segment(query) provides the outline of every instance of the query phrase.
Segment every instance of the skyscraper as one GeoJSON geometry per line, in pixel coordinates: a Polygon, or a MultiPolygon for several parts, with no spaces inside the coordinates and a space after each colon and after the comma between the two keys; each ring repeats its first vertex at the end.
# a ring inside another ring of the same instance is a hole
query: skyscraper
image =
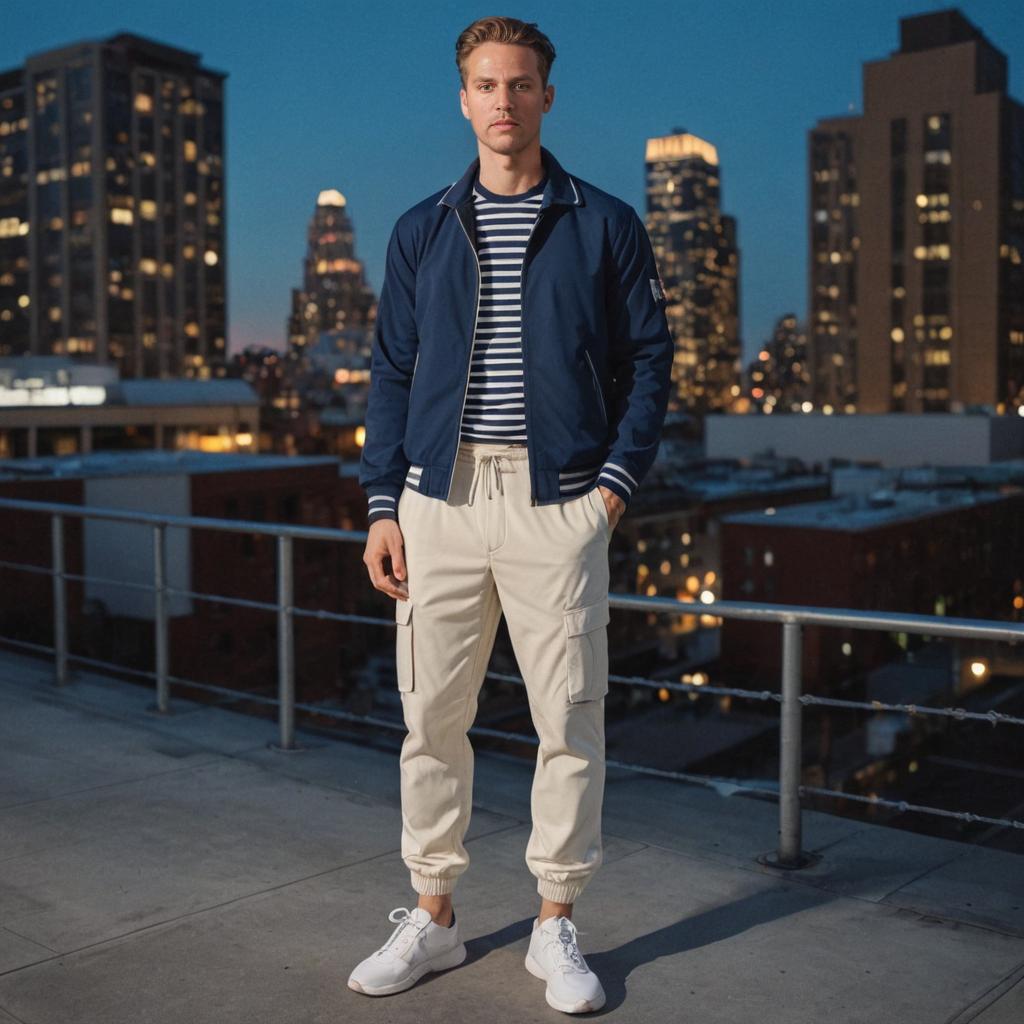
{"type": "Polygon", "coordinates": [[[646,223],[668,300],[667,315],[675,343],[671,408],[697,413],[730,407],[739,394],[740,373],[739,292],[739,261],[735,219],[721,212],[719,160],[715,146],[679,128],[671,134],[646,141],[646,223]]]}
{"type": "Polygon", "coordinates": [[[67,355],[85,362],[116,365],[124,377],[222,376],[226,345],[226,299],[223,92],[224,73],[202,67],[198,55],[131,34],[119,34],[103,40],[82,42],[29,57],[24,66],[0,74],[0,355],[67,355]]]}
{"type": "Polygon", "coordinates": [[[375,296],[366,281],[363,263],[356,258],[353,226],[349,216],[346,199],[339,191],[332,189],[320,192],[309,226],[307,248],[303,263],[303,286],[292,290],[292,308],[288,324],[289,343],[293,349],[306,349],[315,344],[323,332],[337,332],[343,346],[359,348],[370,341],[367,334],[375,308],[375,296]]]}
{"type": "Polygon", "coordinates": [[[766,413],[793,412],[801,411],[803,404],[809,397],[809,371],[807,365],[806,331],[793,313],[787,313],[777,319],[771,336],[747,369],[747,388],[753,405],[766,413]]]}
{"type": "Polygon", "coordinates": [[[838,412],[961,411],[973,406],[1011,413],[1024,403],[1024,106],[1007,95],[1007,58],[959,11],[948,10],[900,19],[900,51],[864,66],[864,115],[821,120],[809,135],[810,215],[809,308],[815,404],[838,412]]]}

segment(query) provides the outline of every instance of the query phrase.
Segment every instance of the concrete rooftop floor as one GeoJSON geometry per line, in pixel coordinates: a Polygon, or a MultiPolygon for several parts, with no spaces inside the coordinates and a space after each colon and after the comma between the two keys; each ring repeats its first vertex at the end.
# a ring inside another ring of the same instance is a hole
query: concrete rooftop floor
{"type": "MultiPolygon", "coordinates": [[[[157,716],[149,690],[79,670],[71,686],[57,690],[43,661],[0,651],[0,1024],[183,1024],[486,1021],[491,1023],[569,1020],[543,1002],[543,984],[524,971],[523,958],[538,897],[523,858],[529,827],[530,765],[479,754],[468,873],[460,881],[455,902],[470,955],[465,964],[395,996],[371,1000],[346,989],[349,969],[390,935],[389,910],[416,904],[399,852],[398,766],[395,754],[299,731],[301,752],[276,752],[274,723],[175,698],[173,715],[157,716]]],[[[1024,859],[1008,854],[814,813],[804,814],[804,848],[823,854],[817,866],[793,874],[763,867],[755,859],[775,846],[777,811],[771,802],[610,771],[605,804],[606,862],[574,909],[583,951],[609,994],[606,1007],[593,1016],[611,1021],[788,1024],[1020,1024],[1024,1019],[1024,859]]]]}

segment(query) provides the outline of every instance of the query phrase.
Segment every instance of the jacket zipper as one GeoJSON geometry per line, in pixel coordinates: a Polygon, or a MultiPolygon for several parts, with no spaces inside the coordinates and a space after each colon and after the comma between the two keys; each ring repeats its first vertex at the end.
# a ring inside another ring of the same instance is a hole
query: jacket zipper
{"type": "Polygon", "coordinates": [[[600,386],[600,382],[588,351],[584,350],[584,354],[590,367],[599,399],[603,418],[607,427],[608,419],[603,394],[600,386]]]}
{"type": "Polygon", "coordinates": [[[482,274],[477,250],[469,236],[461,217],[456,209],[457,218],[473,253],[477,271],[476,307],[472,332],[469,341],[469,355],[466,371],[466,377],[462,402],[456,424],[455,444],[452,457],[452,462],[446,495],[446,502],[449,498],[456,465],[461,426],[471,373],[471,365],[479,314],[482,274]]]}
{"type": "Polygon", "coordinates": [[[528,459],[531,481],[531,506],[537,505],[535,481],[535,455],[530,449],[531,444],[534,440],[534,433],[532,429],[527,389],[527,364],[525,338],[525,326],[526,322],[525,307],[525,293],[527,262],[529,254],[529,245],[535,230],[546,210],[539,208],[537,216],[532,226],[525,245],[520,278],[520,301],[521,323],[520,343],[523,357],[524,381],[524,407],[527,423],[527,437],[528,459]]]}

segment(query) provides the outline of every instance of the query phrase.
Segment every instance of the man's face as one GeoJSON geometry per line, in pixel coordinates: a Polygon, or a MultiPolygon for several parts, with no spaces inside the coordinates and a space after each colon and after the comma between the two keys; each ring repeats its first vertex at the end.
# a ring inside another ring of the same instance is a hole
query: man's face
{"type": "Polygon", "coordinates": [[[553,101],[554,87],[550,84],[544,90],[537,62],[537,54],[530,48],[524,45],[487,42],[474,49],[467,60],[466,86],[460,90],[461,109],[465,117],[470,120],[474,133],[480,142],[497,154],[512,155],[525,150],[539,138],[542,115],[549,110],[553,101]]]}

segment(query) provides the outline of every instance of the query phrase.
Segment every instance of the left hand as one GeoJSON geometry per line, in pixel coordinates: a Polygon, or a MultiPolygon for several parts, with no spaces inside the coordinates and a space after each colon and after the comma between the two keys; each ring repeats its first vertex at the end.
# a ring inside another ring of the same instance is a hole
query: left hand
{"type": "Polygon", "coordinates": [[[605,503],[610,525],[613,530],[617,526],[618,522],[625,511],[626,505],[622,498],[610,489],[602,485],[598,485],[599,494],[600,494],[605,503]]]}

